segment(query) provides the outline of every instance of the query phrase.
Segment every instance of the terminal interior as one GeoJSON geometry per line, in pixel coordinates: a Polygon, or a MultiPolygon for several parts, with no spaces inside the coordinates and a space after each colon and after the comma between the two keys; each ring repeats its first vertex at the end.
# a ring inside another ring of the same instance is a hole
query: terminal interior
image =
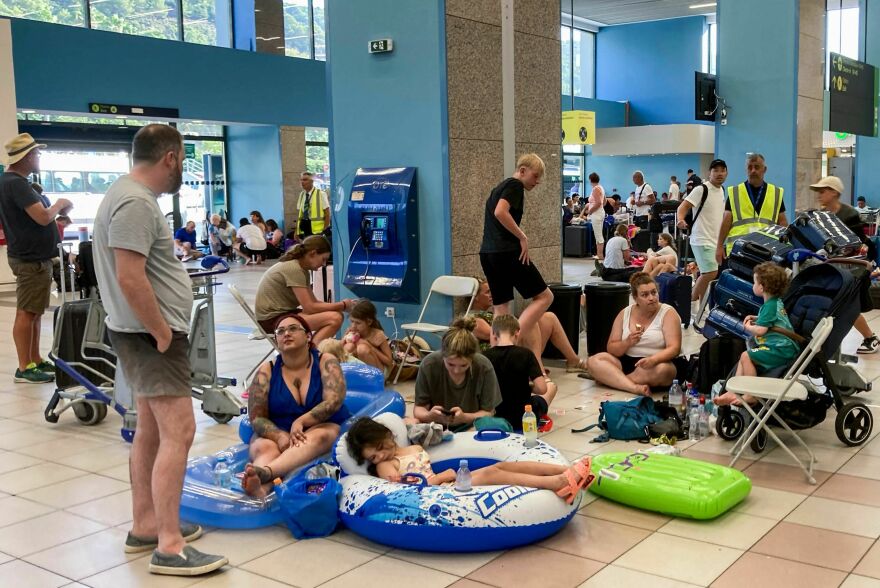
{"type": "MultiPolygon", "coordinates": [[[[593,257],[566,255],[561,215],[566,196],[590,194],[589,173],[599,173],[606,191],[628,198],[638,169],[659,195],[691,169],[705,180],[713,158],[727,161],[730,186],[745,180],[746,154],[764,154],[768,180],[784,188],[787,216],[819,206],[810,185],[825,175],[842,178],[841,202],[880,208],[875,87],[872,136],[840,130],[831,123],[832,53],[880,67],[880,0],[483,0],[0,0],[0,137],[26,132],[45,145],[38,180],[51,200],[67,197],[75,204],[63,238],[75,252],[83,233],[88,237],[105,190],[131,167],[131,140],[146,123],[174,124],[183,136],[186,156],[182,189],[158,199],[172,229],[193,221],[201,243],[213,213],[235,224],[256,209],[287,232],[295,227],[301,172],[308,171],[330,198],[334,261],[328,286],[334,301],[360,295],[343,283],[359,235],[350,215],[359,168],[416,168],[418,206],[413,216],[417,274],[408,283],[414,298],[373,285],[384,333],[402,339],[401,324],[416,321],[434,277],[481,275],[479,255],[485,200],[494,186],[513,172],[517,155],[535,152],[547,163],[543,182],[527,195],[523,228],[529,235],[532,259],[547,282],[582,285],[597,282],[593,257]],[[565,113],[592,112],[594,138],[559,142],[565,113]],[[712,80],[716,107],[706,121],[698,119],[699,78],[712,80]],[[373,41],[391,39],[392,51],[372,53],[373,41]]],[[[624,506],[586,491],[576,514],[560,533],[527,547],[477,553],[434,553],[397,549],[369,541],[342,527],[325,538],[296,540],[283,524],[248,531],[207,527],[195,547],[230,558],[223,570],[204,577],[162,577],[147,573],[148,553],[126,554],[121,548],[132,521],[128,442],[120,438],[121,419],[113,413],[95,426],[83,426],[70,410],[50,424],[44,414],[56,386],[15,384],[16,354],[11,337],[0,348],[0,586],[140,586],[367,587],[415,583],[436,587],[763,586],[880,587],[880,439],[849,447],[837,440],[833,408],[823,423],[799,433],[817,457],[812,485],[784,451],[772,444],[760,454],[747,449],[736,465],[753,483],[748,498],[715,520],[695,521],[624,506]]],[[[584,456],[643,449],[638,441],[589,442],[595,434],[570,432],[597,422],[601,401],[632,399],[632,395],[567,372],[561,359],[544,361],[560,390],[550,408],[553,428],[539,436],[573,462],[584,456]]],[[[233,264],[214,294],[216,365],[240,396],[251,369],[272,349],[267,341],[252,341],[253,324],[227,289],[233,284],[251,305],[268,264],[233,264]]],[[[211,455],[239,442],[237,418],[221,424],[193,400],[197,429],[189,457],[211,455]]],[[[678,441],[682,456],[727,466],[731,444],[714,435],[698,441],[678,441]]],[[[16,307],[14,279],[0,244],[0,332],[11,333],[16,307]]],[[[853,331],[842,344],[865,381],[880,379],[880,355],[854,354],[861,338],[853,331]]],[[[697,354],[705,338],[691,327],[683,330],[682,355],[697,354]]],[[[460,309],[440,301],[426,318],[446,325],[460,309]]],[[[402,395],[412,415],[415,385],[412,380],[387,385],[402,395]]],[[[47,354],[54,338],[49,309],[41,325],[42,346],[47,354]]],[[[867,391],[858,397],[880,416],[880,391],[867,391]]],[[[880,332],[880,309],[865,314],[870,330],[880,332]]],[[[575,352],[588,357],[584,331],[575,352]]],[[[54,292],[53,309],[72,296],[54,292]]]]}

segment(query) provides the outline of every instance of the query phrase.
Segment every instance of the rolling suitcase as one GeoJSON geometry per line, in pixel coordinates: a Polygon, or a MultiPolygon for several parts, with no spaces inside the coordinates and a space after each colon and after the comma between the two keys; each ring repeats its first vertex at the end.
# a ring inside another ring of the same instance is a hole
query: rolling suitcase
{"type": "Polygon", "coordinates": [[[795,220],[788,228],[789,237],[795,247],[804,248],[816,252],[823,249],[829,256],[838,257],[846,257],[859,255],[862,245],[861,238],[850,229],[834,214],[823,210],[808,210],[798,215],[795,220]]]}
{"type": "Polygon", "coordinates": [[[713,299],[715,306],[743,317],[747,315],[757,315],[761,306],[764,302],[763,298],[755,295],[753,291],[753,282],[737,275],[730,270],[725,270],[721,274],[713,290],[713,299]]]}
{"type": "Polygon", "coordinates": [[[792,244],[780,241],[780,237],[785,231],[784,227],[775,227],[768,231],[764,230],[751,233],[743,236],[735,241],[728,258],[728,265],[731,270],[743,278],[750,280],[755,267],[761,263],[769,261],[782,266],[788,266],[787,255],[793,248],[792,244]]]}
{"type": "MultiPolygon", "coordinates": [[[[81,348],[86,329],[89,309],[93,301],[84,299],[67,302],[61,307],[55,309],[55,322],[54,327],[56,331],[61,330],[55,335],[58,342],[58,358],[68,363],[83,363],[112,379],[115,375],[115,369],[102,361],[83,359],[81,348]],[[60,312],[63,307],[64,313],[60,312]]],[[[55,371],[55,383],[57,389],[64,389],[78,385],[72,377],[56,366],[55,371]]],[[[87,370],[76,370],[84,377],[98,386],[105,384],[105,380],[87,370]]],[[[115,356],[97,350],[89,350],[88,354],[93,357],[105,357],[115,365],[115,356]]],[[[105,343],[109,344],[109,340],[105,337],[105,343]]]]}
{"type": "Polygon", "coordinates": [[[571,225],[564,228],[564,256],[569,257],[584,257],[592,255],[593,247],[592,227],[589,223],[582,225],[571,225]]]}
{"type": "Polygon", "coordinates": [[[668,304],[674,308],[680,316],[681,322],[686,329],[689,326],[691,318],[691,308],[692,278],[688,276],[676,273],[668,272],[657,275],[655,279],[657,283],[660,302],[668,304]]]}

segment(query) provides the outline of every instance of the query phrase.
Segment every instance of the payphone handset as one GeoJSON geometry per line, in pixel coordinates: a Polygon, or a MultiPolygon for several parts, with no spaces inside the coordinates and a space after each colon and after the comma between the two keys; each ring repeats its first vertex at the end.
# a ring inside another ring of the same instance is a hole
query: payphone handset
{"type": "Polygon", "coordinates": [[[393,222],[393,218],[386,214],[362,213],[362,217],[360,227],[361,240],[367,250],[385,250],[389,249],[389,241],[391,237],[392,231],[390,226],[393,222]]]}

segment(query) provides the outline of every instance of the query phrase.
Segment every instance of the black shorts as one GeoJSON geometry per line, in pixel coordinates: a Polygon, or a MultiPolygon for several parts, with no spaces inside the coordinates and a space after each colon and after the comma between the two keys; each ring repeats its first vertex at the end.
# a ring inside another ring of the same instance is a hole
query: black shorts
{"type": "Polygon", "coordinates": [[[242,255],[246,257],[253,257],[255,256],[266,257],[266,249],[258,250],[252,250],[248,248],[245,244],[241,244],[239,249],[242,255]]]}
{"type": "Polygon", "coordinates": [[[640,360],[644,358],[640,357],[636,357],[625,355],[618,357],[618,359],[621,363],[623,373],[627,375],[631,374],[636,368],[636,363],[640,360]]]}
{"type": "Polygon", "coordinates": [[[494,304],[502,304],[512,301],[514,297],[513,293],[514,287],[524,299],[533,298],[547,289],[547,285],[537,268],[530,260],[528,264],[521,263],[519,259],[520,252],[491,252],[489,253],[480,253],[480,260],[482,268],[487,280],[494,304]]]}
{"type": "Polygon", "coordinates": [[[549,412],[549,406],[545,398],[539,395],[531,395],[531,401],[532,411],[536,416],[537,421],[540,423],[541,419],[547,416],[549,412]]]}

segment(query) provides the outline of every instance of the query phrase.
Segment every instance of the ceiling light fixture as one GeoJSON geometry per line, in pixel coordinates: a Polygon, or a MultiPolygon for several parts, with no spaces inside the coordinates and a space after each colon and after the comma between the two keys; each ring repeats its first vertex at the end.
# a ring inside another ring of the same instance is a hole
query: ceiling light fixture
{"type": "Polygon", "coordinates": [[[717,2],[710,2],[712,3],[707,3],[692,5],[689,6],[690,9],[695,9],[704,8],[715,7],[717,4],[717,2]]]}

